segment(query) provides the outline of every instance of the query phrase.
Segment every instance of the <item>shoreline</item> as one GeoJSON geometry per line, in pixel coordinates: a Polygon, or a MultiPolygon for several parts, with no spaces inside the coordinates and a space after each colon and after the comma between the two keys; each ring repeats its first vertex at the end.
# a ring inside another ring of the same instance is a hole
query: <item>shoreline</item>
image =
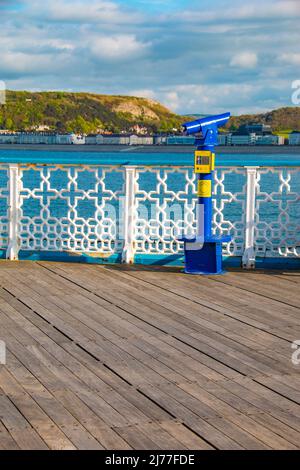
{"type": "MultiPolygon", "coordinates": [[[[64,152],[74,152],[111,153],[115,153],[164,154],[191,154],[195,148],[194,146],[182,146],[178,145],[174,146],[131,146],[103,145],[45,145],[33,144],[29,145],[15,144],[0,144],[0,150],[30,150],[35,151],[64,152]]],[[[282,154],[286,155],[291,154],[300,156],[300,146],[244,146],[236,146],[232,147],[224,146],[220,146],[216,148],[216,154],[231,154],[267,155],[265,154],[276,155],[282,154]]]]}

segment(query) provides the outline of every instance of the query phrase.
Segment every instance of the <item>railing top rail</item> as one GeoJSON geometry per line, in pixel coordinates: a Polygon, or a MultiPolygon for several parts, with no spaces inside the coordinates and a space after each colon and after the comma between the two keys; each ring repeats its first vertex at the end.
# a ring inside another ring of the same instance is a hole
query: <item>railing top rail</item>
{"type": "MultiPolygon", "coordinates": [[[[85,151],[79,154],[78,151],[55,151],[54,149],[49,151],[33,150],[0,150],[0,163],[46,164],[73,165],[110,165],[123,166],[127,165],[138,166],[193,166],[193,147],[190,154],[182,153],[132,153],[127,147],[125,151],[121,151],[117,153],[109,152],[91,152],[85,151]]],[[[245,154],[217,155],[216,165],[220,167],[243,167],[248,166],[271,167],[300,167],[300,149],[299,155],[295,154],[280,155],[274,154],[264,154],[260,155],[250,154],[245,154]]]]}

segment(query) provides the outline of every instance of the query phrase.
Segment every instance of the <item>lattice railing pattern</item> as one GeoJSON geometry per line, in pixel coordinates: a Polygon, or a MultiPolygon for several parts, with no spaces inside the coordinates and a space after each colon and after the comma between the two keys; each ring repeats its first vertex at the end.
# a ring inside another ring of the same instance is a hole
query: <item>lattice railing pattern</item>
{"type": "Polygon", "coordinates": [[[192,234],[195,230],[195,176],[191,168],[177,167],[163,167],[155,168],[150,168],[138,168],[136,182],[136,212],[135,235],[135,249],[136,253],[157,254],[176,254],[182,251],[182,244],[176,239],[185,231],[192,234]]]}
{"type": "Polygon", "coordinates": [[[20,169],[20,207],[21,211],[20,224],[20,249],[27,250],[66,251],[109,254],[122,250],[123,242],[119,238],[119,220],[120,204],[124,198],[124,171],[116,167],[88,166],[81,165],[68,167],[56,165],[22,165],[20,169]]]}
{"type": "Polygon", "coordinates": [[[300,257],[300,168],[260,168],[257,173],[257,177],[255,229],[255,252],[257,257],[300,257]]]}
{"type": "Polygon", "coordinates": [[[9,193],[9,182],[8,169],[8,165],[2,164],[0,166],[0,249],[6,249],[8,245],[9,241],[9,230],[8,226],[9,220],[8,213],[8,209],[9,201],[8,203],[9,193]]]}
{"type": "Polygon", "coordinates": [[[213,221],[213,229],[216,234],[221,235],[232,235],[232,242],[224,245],[223,250],[224,255],[231,256],[242,256],[244,251],[245,223],[247,183],[245,168],[234,168],[230,167],[226,168],[217,168],[214,174],[215,183],[214,181],[213,206],[214,210],[213,221]]]}
{"type": "MultiPolygon", "coordinates": [[[[52,251],[82,253],[103,257],[121,253],[125,261],[132,260],[134,255],[176,255],[182,253],[182,245],[177,238],[184,233],[195,234],[196,179],[191,166],[143,166],[131,167],[111,165],[83,165],[31,164],[9,165],[1,164],[0,169],[0,230],[1,234],[0,249],[6,249],[9,257],[17,250],[34,251],[52,251]],[[132,213],[128,205],[128,200],[133,201],[132,213]],[[15,220],[17,229],[13,231],[15,220]],[[16,237],[15,243],[10,239],[16,237]]],[[[244,264],[250,266],[252,258],[300,257],[300,167],[286,168],[269,167],[256,168],[218,167],[214,174],[213,217],[213,231],[218,234],[232,234],[233,241],[224,247],[224,255],[243,257],[244,264]]]]}
{"type": "MultiPolygon", "coordinates": [[[[182,252],[183,246],[177,239],[184,233],[193,235],[196,229],[195,210],[196,178],[192,168],[187,167],[163,168],[138,168],[136,182],[136,207],[135,248],[137,253],[158,254],[177,254],[182,252]]],[[[233,234],[233,242],[224,247],[224,253],[228,255],[242,256],[244,247],[243,243],[245,224],[245,213],[246,179],[244,169],[228,168],[222,168],[215,171],[215,186],[213,202],[214,208],[214,232],[220,234],[233,234]]]]}

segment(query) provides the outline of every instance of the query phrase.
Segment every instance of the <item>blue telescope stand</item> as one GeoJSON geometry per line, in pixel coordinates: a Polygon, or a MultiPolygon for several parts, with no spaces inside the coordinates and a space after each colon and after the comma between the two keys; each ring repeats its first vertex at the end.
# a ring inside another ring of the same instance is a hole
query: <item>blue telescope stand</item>
{"type": "Polygon", "coordinates": [[[187,134],[193,134],[202,130],[203,138],[196,140],[197,146],[197,150],[195,153],[195,172],[197,177],[198,191],[197,218],[197,231],[194,237],[184,236],[178,239],[184,243],[185,265],[185,273],[199,275],[217,275],[223,273],[222,260],[222,245],[231,241],[231,236],[215,236],[212,232],[212,219],[213,215],[212,204],[212,197],[213,175],[215,163],[215,158],[214,149],[218,142],[218,127],[225,124],[228,120],[231,114],[227,113],[222,115],[210,117],[184,124],[183,128],[187,134]]]}
{"type": "Polygon", "coordinates": [[[179,240],[184,242],[185,264],[185,274],[204,275],[217,275],[225,273],[222,266],[222,245],[231,241],[231,236],[226,236],[220,237],[212,236],[209,238],[205,238],[204,243],[202,241],[199,243],[196,238],[192,239],[183,237],[179,240]]]}

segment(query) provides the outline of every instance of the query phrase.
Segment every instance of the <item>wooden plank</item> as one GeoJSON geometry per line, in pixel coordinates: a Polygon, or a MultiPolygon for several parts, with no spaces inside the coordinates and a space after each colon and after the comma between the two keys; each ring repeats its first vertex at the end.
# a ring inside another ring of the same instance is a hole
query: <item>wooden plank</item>
{"type": "Polygon", "coordinates": [[[154,442],[147,434],[143,432],[139,429],[137,425],[132,426],[117,428],[116,430],[121,437],[130,444],[131,447],[137,450],[158,450],[160,449],[159,445],[154,442]]]}
{"type": "MultiPolygon", "coordinates": [[[[63,336],[65,343],[59,342],[61,346],[86,365],[91,369],[91,363],[93,372],[97,374],[102,380],[123,394],[130,401],[139,408],[151,418],[158,419],[167,419],[170,417],[160,409],[154,406],[151,402],[147,401],[140,395],[133,390],[132,387],[118,377],[107,369],[102,366],[101,363],[77,347],[74,343],[67,341],[65,337],[63,336]],[[71,347],[69,349],[69,343],[71,347]]],[[[38,330],[33,330],[25,319],[29,319],[36,326],[36,319],[38,319],[37,325],[47,334],[51,331],[49,328],[48,323],[40,321],[40,318],[35,315],[31,310],[19,302],[9,294],[5,293],[6,294],[5,298],[17,308],[21,311],[25,318],[24,318],[15,310],[10,312],[11,317],[21,326],[27,331],[28,327],[32,335],[35,331],[35,337],[39,339],[40,343],[46,347],[49,343],[40,335],[38,330]]],[[[55,333],[54,335],[54,340],[57,340],[55,333]]],[[[51,333],[51,339],[53,339],[53,335],[51,333]]],[[[53,354],[55,354],[52,348],[51,349],[53,354]]]]}
{"type": "MultiPolygon", "coordinates": [[[[215,330],[220,329],[220,324],[228,324],[228,328],[230,328],[230,332],[234,330],[234,323],[230,325],[230,320],[227,319],[229,318],[224,318],[223,312],[222,311],[222,315],[219,315],[215,323],[211,323],[211,321],[215,316],[216,311],[210,311],[207,309],[206,319],[204,321],[203,314],[203,310],[202,305],[200,311],[198,306],[198,310],[195,313],[193,320],[195,322],[199,321],[200,320],[197,318],[201,318],[201,322],[207,325],[210,323],[212,328],[215,330]],[[207,319],[211,320],[210,321],[209,323],[207,319]]],[[[195,309],[195,305],[192,301],[188,301],[188,307],[186,312],[181,305],[179,309],[179,310],[178,309],[180,302],[180,298],[176,297],[176,303],[179,304],[173,307],[173,304],[171,309],[176,310],[177,307],[178,312],[180,312],[181,316],[183,313],[185,316],[185,318],[181,320],[181,327],[182,329],[182,324],[186,325],[187,321],[187,315],[191,315],[189,313],[195,309]]],[[[156,293],[156,297],[151,299],[151,303],[149,304],[150,310],[154,308],[157,308],[156,303],[157,305],[157,295],[156,293]]],[[[170,315],[170,310],[166,309],[166,307],[164,307],[164,312],[162,312],[166,315],[170,315]]],[[[127,308],[129,307],[126,304],[126,299],[128,301],[125,297],[125,300],[123,297],[122,301],[123,305],[127,308]]],[[[108,287],[109,291],[110,292],[112,288],[111,282],[110,282],[108,287]]],[[[257,333],[254,329],[252,332],[252,339],[256,333],[257,335],[257,333]]],[[[264,344],[265,345],[267,341],[268,338],[263,338],[264,344]]],[[[179,287],[181,286],[176,286],[175,289],[177,293],[179,287]]],[[[168,299],[168,305],[170,308],[170,299],[168,299]]],[[[177,320],[180,321],[180,317],[177,316],[177,320]]],[[[143,299],[144,308],[145,306],[145,300],[143,299]]],[[[103,295],[103,287],[101,291],[102,293],[102,297],[103,295]]],[[[159,284],[160,283],[160,279],[159,278],[158,283],[159,284]]],[[[101,282],[101,286],[103,286],[103,282],[101,282]]],[[[82,273],[80,273],[80,276],[82,276],[82,273]]],[[[175,314],[171,312],[173,316],[175,314]]],[[[114,302],[115,300],[115,295],[114,297],[114,302]]],[[[150,314],[147,311],[148,315],[150,314]]],[[[224,332],[221,329],[222,333],[224,332]]],[[[119,287],[118,285],[118,289],[119,291],[119,287]]],[[[240,323],[238,323],[239,325],[240,327],[240,323]]],[[[161,305],[160,308],[162,308],[161,305]]],[[[271,337],[270,334],[269,337],[271,337]]],[[[173,296],[174,298],[174,293],[173,296]]],[[[150,317],[151,319],[151,314],[150,317]]]]}
{"type": "Polygon", "coordinates": [[[297,288],[289,285],[287,289],[284,289],[281,287],[284,282],[278,282],[276,287],[267,276],[260,275],[260,280],[254,278],[248,277],[246,283],[243,277],[232,273],[231,278],[223,279],[219,281],[225,284],[230,283],[234,275],[234,286],[241,289],[266,298],[272,300],[295,307],[300,307],[300,301],[299,292],[297,288]]]}
{"type": "Polygon", "coordinates": [[[187,449],[192,450],[214,450],[214,448],[204,440],[181,423],[172,421],[162,421],[160,424],[162,428],[166,430],[170,434],[183,444],[187,449]]]}
{"type": "Polygon", "coordinates": [[[5,427],[9,432],[13,439],[21,450],[47,450],[48,448],[45,443],[24,417],[9,399],[9,398],[4,395],[0,395],[0,412],[1,420],[5,427]]]}
{"type": "Polygon", "coordinates": [[[175,277],[176,281],[180,279],[180,282],[175,282],[158,273],[132,272],[130,276],[145,280],[165,289],[189,301],[200,302],[202,306],[205,302],[205,304],[225,313],[238,321],[241,320],[262,329],[269,326],[264,320],[266,316],[273,318],[273,324],[280,323],[282,316],[282,312],[294,313],[294,320],[300,322],[295,308],[280,303],[275,300],[262,297],[251,292],[242,291],[229,283],[221,283],[214,278],[198,277],[192,279],[186,280],[175,277]],[[200,288],[201,290],[201,299],[198,294],[200,288]],[[255,317],[258,321],[253,321],[255,317]]]}
{"type": "MultiPolygon", "coordinates": [[[[258,372],[265,372],[266,370],[270,372],[272,374],[273,370],[264,366],[258,367],[260,363],[261,362],[255,361],[252,361],[252,365],[255,362],[256,366],[255,370],[258,369],[258,372]]],[[[241,361],[240,363],[243,371],[244,368],[245,370],[245,365],[243,364],[247,361],[249,363],[250,360],[249,355],[246,357],[246,361],[245,360],[245,356],[243,356],[241,361]]],[[[172,330],[173,337],[175,335],[177,335],[180,337],[182,328],[181,329],[181,324],[180,329],[175,327],[172,330]]],[[[267,361],[272,362],[272,359],[265,359],[265,363],[267,361]]],[[[165,327],[170,330],[170,321],[169,324],[165,327]]],[[[191,332],[189,330],[185,328],[186,332],[189,333],[191,332]]],[[[125,298],[120,300],[122,300],[122,301],[126,300],[125,298]]],[[[145,306],[143,306],[143,310],[145,310],[145,306]]],[[[103,288],[103,283],[102,286],[103,288]]],[[[153,315],[153,310],[152,313],[153,315]]],[[[147,314],[148,316],[148,311],[147,314]]],[[[222,353],[223,355],[223,350],[222,353]]]]}
{"type": "Polygon", "coordinates": [[[3,368],[4,369],[0,369],[0,379],[1,389],[14,405],[38,433],[42,439],[51,450],[75,450],[76,448],[72,443],[59,428],[36,403],[30,396],[19,384],[7,370],[3,368]]]}
{"type": "Polygon", "coordinates": [[[12,436],[3,424],[1,420],[0,421],[0,450],[20,450],[20,448],[15,441],[12,436]]]}
{"type": "Polygon", "coordinates": [[[240,387],[232,381],[222,382],[222,385],[214,383],[208,383],[200,384],[202,388],[228,404],[241,413],[251,417],[254,421],[259,423],[268,429],[277,434],[291,443],[299,447],[300,437],[299,433],[292,427],[295,422],[295,417],[293,416],[288,426],[279,418],[283,418],[289,422],[289,415],[281,409],[277,407],[271,402],[260,398],[243,387],[240,387]]]}
{"type": "MultiPolygon", "coordinates": [[[[91,389],[99,391],[114,408],[122,412],[122,414],[128,418],[129,422],[133,420],[135,422],[146,421],[149,419],[142,413],[137,411],[135,407],[103,382],[91,372],[82,366],[80,362],[74,359],[61,348],[51,342],[47,343],[45,339],[41,343],[48,351],[61,362],[60,367],[61,370],[62,365],[67,366],[69,370],[83,380],[85,384],[89,385],[91,389]]],[[[47,361],[45,364],[53,370],[54,365],[53,360],[49,359],[49,366],[47,361]]],[[[69,377],[70,381],[72,378],[67,370],[66,370],[63,377],[69,377]]],[[[37,354],[38,349],[30,347],[29,349],[37,354]]],[[[40,341],[40,336],[35,334],[36,339],[40,341]]],[[[56,372],[58,370],[60,375],[60,370],[56,368],[56,372]]],[[[74,382],[71,386],[75,387],[74,382]]],[[[118,421],[115,425],[120,424],[118,421]]],[[[16,316],[14,316],[15,320],[16,316]]],[[[33,331],[31,331],[32,335],[33,331]]]]}
{"type": "MultiPolygon", "coordinates": [[[[170,379],[180,381],[183,377],[178,375],[176,371],[180,366],[173,359],[174,368],[172,370],[165,366],[160,362],[153,360],[153,357],[148,359],[145,355],[142,350],[137,349],[132,346],[129,347],[129,343],[122,342],[118,336],[114,335],[115,337],[114,343],[119,348],[121,344],[123,347],[123,351],[118,354],[117,361],[119,362],[124,360],[124,347],[128,353],[144,363],[151,359],[151,367],[155,369],[159,373],[170,379]]],[[[58,323],[58,326],[66,331],[66,327],[66,325],[61,319],[62,318],[66,319],[65,312],[60,308],[59,310],[61,314],[59,318],[54,320],[54,313],[55,309],[48,302],[41,298],[39,302],[43,302],[44,306],[38,305],[32,299],[24,298],[19,294],[20,298],[27,301],[30,305],[41,313],[45,314],[45,305],[48,306],[48,312],[51,308],[51,317],[46,317],[53,322],[58,323]]],[[[97,329],[102,335],[106,333],[101,325],[101,327],[93,323],[93,331],[89,330],[85,327],[80,326],[80,330],[84,329],[84,333],[89,335],[89,340],[95,341],[103,347],[107,347],[110,343],[101,341],[97,341],[98,335],[93,334],[97,329]]],[[[198,369],[202,368],[208,374],[212,377],[213,372],[209,370],[206,366],[202,366],[199,363],[198,369]]],[[[83,320],[81,317],[85,315],[78,309],[77,318],[83,320]]],[[[77,342],[81,341],[78,336],[79,326],[75,333],[75,338],[77,342]]],[[[182,373],[186,374],[188,369],[187,364],[182,369],[182,373]]],[[[113,333],[111,331],[106,338],[107,339],[112,340],[113,333]]],[[[74,329],[70,330],[67,330],[67,335],[73,335],[74,329]]],[[[76,315],[76,309],[73,307],[72,311],[73,315],[76,315]]],[[[109,353],[113,352],[111,344],[109,353]]],[[[72,318],[67,317],[71,319],[67,324],[71,324],[72,318]]],[[[142,375],[145,379],[145,372],[143,371],[142,375]]],[[[116,348],[114,346],[114,352],[117,352],[116,348]]],[[[158,381],[162,380],[160,375],[158,381]]],[[[217,373],[213,375],[217,377],[217,373]]],[[[150,370],[148,369],[148,375],[150,370]]]]}
{"type": "MultiPolygon", "coordinates": [[[[224,314],[218,315],[216,319],[217,323],[212,324],[211,322],[216,316],[217,312],[211,311],[207,313],[205,326],[209,324],[207,318],[209,318],[213,329],[217,330],[217,328],[220,329],[221,324],[227,325],[227,329],[231,329],[229,330],[232,331],[237,328],[234,322],[230,321],[228,318],[224,318],[224,314]]],[[[175,311],[179,309],[180,314],[184,314],[185,318],[181,320],[185,325],[187,321],[186,319],[186,315],[191,315],[190,313],[195,307],[195,300],[192,296],[188,290],[188,294],[193,300],[192,302],[186,299],[189,306],[187,313],[181,305],[179,308],[180,302],[180,298],[177,296],[176,300],[177,306],[172,307],[175,311]]],[[[201,306],[201,309],[196,311],[196,315],[194,315],[193,320],[195,322],[199,322],[199,318],[201,318],[201,322],[204,323],[203,313],[203,306],[201,306]]],[[[262,336],[261,346],[260,349],[267,344],[268,339],[272,338],[270,334],[268,337],[265,333],[263,338],[262,336]]],[[[177,295],[180,290],[180,285],[176,285],[173,281],[172,288],[177,295]]],[[[157,298],[158,298],[156,293],[156,297],[151,299],[151,304],[152,309],[156,308],[157,298]]],[[[158,275],[156,280],[158,285],[158,289],[161,287],[159,287],[165,280],[160,278],[162,277],[158,275]]],[[[249,333],[249,329],[239,326],[241,325],[240,321],[237,322],[240,331],[245,331],[249,333]]],[[[251,339],[255,338],[259,333],[253,329],[251,332],[251,339]]],[[[164,307],[165,308],[164,315],[170,315],[170,311],[164,307]]],[[[102,289],[101,292],[103,297],[103,284],[105,288],[105,282],[101,282],[102,289]]],[[[108,286],[109,293],[112,289],[111,281],[108,286]]],[[[241,319],[240,308],[238,311],[238,316],[239,320],[241,319]]],[[[123,298],[122,301],[126,306],[126,298],[123,298]]],[[[120,289],[118,285],[118,290],[115,294],[118,298],[118,292],[120,289]]],[[[203,294],[201,294],[201,302],[203,302],[202,297],[203,299],[203,294]]],[[[265,325],[259,325],[260,328],[265,327],[265,325]]],[[[180,321],[180,317],[177,316],[177,320],[180,321]]],[[[168,298],[168,305],[170,304],[170,300],[168,298]]],[[[210,304],[212,304],[213,300],[210,300],[210,304]]],[[[228,307],[227,309],[226,315],[228,315],[228,307]]],[[[215,298],[212,294],[211,299],[215,298]]],[[[80,273],[80,277],[83,275],[80,273]]],[[[182,283],[181,279],[179,283],[182,283]]],[[[198,295],[197,299],[198,301],[199,297],[198,295]]],[[[145,302],[143,299],[143,305],[145,302]]],[[[232,307],[230,304],[230,310],[232,307]]],[[[263,309],[261,313],[264,313],[263,309]]],[[[173,296],[174,298],[174,294],[172,291],[173,296]]],[[[261,333],[259,331],[260,335],[261,337],[261,333]]]]}
{"type": "MultiPolygon", "coordinates": [[[[249,416],[247,416],[239,412],[233,407],[218,398],[214,395],[207,392],[196,384],[182,383],[180,387],[197,399],[202,401],[217,410],[222,416],[223,420],[228,420],[236,425],[247,433],[254,437],[254,439],[260,441],[252,445],[256,445],[260,448],[259,446],[267,446],[274,449],[296,449],[297,447],[267,428],[259,424],[249,416]]],[[[192,403],[196,403],[197,400],[192,402],[192,403]]],[[[249,448],[247,444],[245,448],[249,448]]]]}
{"type": "Polygon", "coordinates": [[[227,435],[222,432],[203,418],[191,411],[182,404],[171,397],[158,388],[150,387],[145,388],[141,387],[144,394],[174,415],[180,420],[189,428],[212,446],[219,449],[236,450],[244,448],[237,442],[227,435]]]}
{"type": "Polygon", "coordinates": [[[112,450],[116,449],[121,450],[127,450],[131,449],[130,445],[125,440],[120,437],[117,432],[110,427],[102,420],[72,392],[70,390],[66,391],[61,391],[55,392],[55,396],[72,414],[106,449],[112,450]]]}
{"type": "Polygon", "coordinates": [[[137,433],[141,432],[150,437],[150,438],[160,449],[165,450],[186,450],[186,447],[178,440],[167,431],[160,423],[155,423],[151,422],[141,426],[142,425],[137,426],[137,433]]]}
{"type": "Polygon", "coordinates": [[[242,379],[234,380],[230,387],[231,390],[237,390],[237,393],[247,393],[247,400],[250,401],[258,406],[263,410],[267,410],[271,414],[298,432],[300,431],[300,411],[299,406],[287,398],[277,394],[276,391],[270,389],[261,384],[246,377],[242,379]]]}
{"type": "MultiPolygon", "coordinates": [[[[49,384],[43,372],[43,366],[36,367],[35,359],[27,350],[27,353],[23,351],[23,355],[18,360],[14,357],[14,362],[19,366],[11,368],[10,363],[12,362],[10,353],[6,367],[13,376],[23,387],[26,391],[49,417],[63,432],[76,447],[80,449],[101,449],[102,447],[84,428],[54,397],[42,384],[46,382],[48,387],[49,384]],[[34,375],[29,371],[34,370],[34,375]],[[23,361],[26,366],[22,365],[23,361]]],[[[6,335],[7,344],[12,350],[16,349],[11,339],[6,335]]]]}

